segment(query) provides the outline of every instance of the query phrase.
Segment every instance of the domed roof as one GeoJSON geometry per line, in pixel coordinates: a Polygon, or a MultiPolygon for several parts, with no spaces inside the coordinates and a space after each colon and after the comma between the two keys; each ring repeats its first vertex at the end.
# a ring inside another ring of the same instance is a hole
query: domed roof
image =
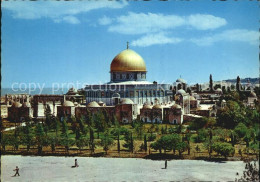
{"type": "Polygon", "coordinates": [[[67,95],[74,95],[78,93],[77,89],[76,89],[72,87],[72,88],[69,89],[67,93],[67,95]]]}
{"type": "Polygon", "coordinates": [[[74,107],[74,106],[73,102],[69,101],[65,101],[63,104],[63,106],[68,107],[74,107]]]}
{"type": "Polygon", "coordinates": [[[151,108],[156,109],[162,109],[162,106],[158,104],[155,105],[151,108]]]}
{"type": "Polygon", "coordinates": [[[181,109],[181,106],[177,104],[175,104],[170,108],[175,109],[181,109]]]}
{"type": "Polygon", "coordinates": [[[134,103],[131,99],[125,98],[123,99],[121,99],[120,103],[123,104],[134,104],[134,103]]]}
{"type": "Polygon", "coordinates": [[[111,63],[110,67],[110,71],[113,72],[137,72],[146,72],[146,65],[142,57],[134,51],[130,49],[126,49],[118,54],[113,60],[111,63]]]}
{"type": "Polygon", "coordinates": [[[106,104],[102,101],[100,101],[98,102],[99,106],[106,106],[106,104]]]}
{"type": "Polygon", "coordinates": [[[18,108],[22,107],[22,104],[18,102],[14,102],[12,105],[13,107],[18,108]]]}
{"type": "Polygon", "coordinates": [[[31,107],[31,104],[29,102],[25,102],[21,105],[24,107],[31,107]]]}
{"type": "Polygon", "coordinates": [[[143,107],[143,109],[152,109],[152,106],[147,104],[144,104],[143,107]]]}
{"type": "Polygon", "coordinates": [[[196,100],[194,96],[190,96],[190,100],[196,100]]]}
{"type": "Polygon", "coordinates": [[[93,102],[88,103],[87,107],[100,107],[100,105],[95,101],[91,101],[93,102]]]}
{"type": "Polygon", "coordinates": [[[252,91],[251,92],[249,96],[250,97],[257,97],[256,93],[252,91]]]}
{"type": "Polygon", "coordinates": [[[183,89],[179,89],[177,92],[177,94],[182,94],[180,95],[185,94],[187,93],[183,90],[183,89]]]}
{"type": "Polygon", "coordinates": [[[222,89],[220,88],[218,88],[214,91],[217,93],[221,93],[222,91],[222,89]]]}
{"type": "Polygon", "coordinates": [[[180,78],[179,78],[175,81],[177,82],[186,83],[186,81],[184,79],[180,78]]]}

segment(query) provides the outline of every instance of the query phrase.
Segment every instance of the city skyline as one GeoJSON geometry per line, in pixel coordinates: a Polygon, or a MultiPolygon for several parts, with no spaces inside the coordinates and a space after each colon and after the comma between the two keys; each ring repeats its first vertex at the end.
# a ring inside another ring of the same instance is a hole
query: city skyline
{"type": "Polygon", "coordinates": [[[129,47],[142,56],[146,63],[147,69],[147,80],[167,83],[171,83],[181,76],[190,83],[199,83],[208,82],[211,73],[214,80],[223,80],[231,78],[258,77],[258,44],[259,40],[258,23],[258,9],[257,2],[148,2],[128,2],[124,1],[106,2],[45,2],[41,1],[33,2],[5,2],[2,5],[2,88],[11,87],[13,83],[39,83],[49,87],[54,83],[74,83],[78,82],[85,83],[104,83],[109,81],[109,71],[110,63],[117,54],[126,48],[126,41],[130,42],[129,47]]]}

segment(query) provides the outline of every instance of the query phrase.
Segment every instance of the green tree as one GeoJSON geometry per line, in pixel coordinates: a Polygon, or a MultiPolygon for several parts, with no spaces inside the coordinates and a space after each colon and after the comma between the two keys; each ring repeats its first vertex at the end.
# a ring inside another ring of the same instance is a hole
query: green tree
{"type": "Polygon", "coordinates": [[[76,145],[79,149],[81,154],[83,148],[88,145],[89,142],[87,138],[82,136],[80,138],[76,139],[76,145]]]}
{"type": "Polygon", "coordinates": [[[227,157],[231,155],[233,156],[235,152],[235,150],[233,146],[231,144],[223,142],[217,142],[213,144],[212,147],[214,151],[221,155],[225,157],[226,160],[227,158],[227,157]]]}
{"type": "Polygon", "coordinates": [[[47,104],[46,107],[44,114],[45,114],[45,119],[46,117],[45,122],[48,127],[51,127],[52,123],[52,118],[51,109],[49,104],[47,104]]]}
{"type": "Polygon", "coordinates": [[[1,147],[3,150],[4,152],[6,148],[6,146],[11,144],[11,139],[9,135],[7,134],[1,133],[1,147]]]}
{"type": "Polygon", "coordinates": [[[86,136],[87,132],[87,126],[85,124],[85,117],[83,116],[79,119],[78,123],[79,122],[80,131],[81,131],[84,136],[86,136]]]}
{"type": "Polygon", "coordinates": [[[204,142],[206,139],[208,135],[208,133],[206,129],[200,129],[199,131],[198,129],[197,136],[194,137],[195,142],[197,143],[204,142]]]}
{"type": "Polygon", "coordinates": [[[43,126],[41,123],[38,123],[36,126],[35,131],[36,139],[36,143],[38,147],[38,154],[41,154],[42,153],[42,149],[44,145],[45,141],[45,137],[43,136],[45,136],[43,126]]]}
{"type": "Polygon", "coordinates": [[[197,144],[195,148],[195,149],[197,153],[200,152],[200,148],[197,144]]]}
{"type": "Polygon", "coordinates": [[[75,143],[74,140],[71,139],[65,136],[60,139],[60,143],[63,147],[64,146],[66,152],[69,153],[69,150],[70,146],[71,146],[75,143]]]}
{"type": "Polygon", "coordinates": [[[26,124],[23,128],[22,143],[23,144],[27,146],[27,151],[29,151],[31,146],[34,144],[34,136],[35,136],[33,132],[32,125],[28,122],[26,122],[26,124]]]}
{"type": "Polygon", "coordinates": [[[10,140],[10,145],[14,146],[13,147],[13,150],[18,150],[19,148],[20,142],[21,144],[19,137],[14,135],[12,135],[11,137],[10,135],[9,142],[10,140]]]}
{"type": "Polygon", "coordinates": [[[54,152],[56,148],[57,144],[59,144],[60,141],[58,137],[54,136],[53,137],[49,137],[49,143],[51,147],[52,152],[54,152]]]}
{"type": "Polygon", "coordinates": [[[162,147],[161,142],[160,144],[157,140],[156,142],[151,143],[150,147],[155,150],[157,151],[158,149],[161,155],[162,147]]]}
{"type": "Polygon", "coordinates": [[[72,129],[73,133],[76,133],[76,130],[79,128],[80,122],[77,122],[76,118],[72,116],[71,119],[71,131],[72,129]]]}
{"type": "Polygon", "coordinates": [[[94,114],[94,121],[95,127],[97,130],[98,138],[99,140],[99,136],[100,132],[104,132],[107,126],[107,124],[105,120],[105,118],[102,112],[100,110],[98,113],[94,114]]]}
{"type": "Polygon", "coordinates": [[[165,135],[161,137],[158,141],[161,145],[163,150],[164,150],[164,152],[165,154],[167,150],[171,150],[173,146],[172,147],[173,142],[173,138],[172,135],[165,135]]]}
{"type": "Polygon", "coordinates": [[[53,118],[55,124],[54,125],[54,129],[56,134],[56,138],[58,136],[58,132],[60,129],[61,124],[58,118],[56,117],[53,118]]]}
{"type": "Polygon", "coordinates": [[[205,141],[203,142],[203,146],[208,152],[210,158],[212,153],[213,140],[210,140],[210,138],[208,136],[205,141]]]}
{"type": "Polygon", "coordinates": [[[134,128],[136,135],[137,133],[137,138],[140,139],[142,138],[144,131],[144,126],[142,121],[140,120],[136,120],[134,123],[134,128]]]}
{"type": "Polygon", "coordinates": [[[203,128],[207,125],[208,121],[209,120],[205,117],[200,117],[202,118],[197,118],[192,121],[189,126],[189,129],[192,130],[198,130],[203,128]]]}
{"type": "Polygon", "coordinates": [[[238,137],[235,131],[234,130],[230,130],[230,135],[232,146],[235,147],[233,146],[237,143],[237,139],[238,137]]]}
{"type": "Polygon", "coordinates": [[[67,118],[65,117],[61,123],[61,137],[64,138],[68,138],[69,134],[68,126],[67,122],[67,118]]]}
{"type": "Polygon", "coordinates": [[[244,136],[245,136],[248,129],[247,128],[245,124],[241,123],[240,123],[235,127],[234,131],[241,140],[244,136]]]}
{"type": "Polygon", "coordinates": [[[147,151],[147,142],[146,133],[144,136],[144,149],[146,153],[147,151]]]}
{"type": "Polygon", "coordinates": [[[213,82],[212,75],[210,73],[210,77],[209,80],[210,78],[209,83],[209,88],[212,93],[213,89],[213,82]]]}
{"type": "Polygon", "coordinates": [[[159,150],[161,154],[161,150],[165,150],[164,151],[165,154],[167,150],[173,150],[173,151],[175,155],[175,150],[181,149],[180,148],[179,144],[181,141],[181,139],[179,135],[177,134],[174,134],[170,135],[165,135],[160,138],[155,142],[151,144],[151,148],[156,149],[154,150],[159,150]]]}
{"type": "Polygon", "coordinates": [[[107,131],[103,134],[105,135],[101,137],[101,146],[103,146],[103,148],[107,155],[107,152],[112,145],[113,145],[114,141],[112,137],[110,136],[108,131],[107,131]]]}
{"type": "Polygon", "coordinates": [[[254,131],[252,129],[248,129],[246,132],[246,133],[243,139],[246,143],[246,147],[249,147],[249,143],[253,140],[254,136],[254,131]]]}
{"type": "Polygon", "coordinates": [[[93,117],[90,113],[89,116],[88,114],[86,120],[87,124],[87,128],[86,129],[88,130],[89,134],[89,146],[91,153],[92,154],[95,150],[95,145],[94,138],[95,140],[94,135],[94,122],[93,117]]]}
{"type": "Polygon", "coordinates": [[[187,141],[187,143],[188,155],[190,155],[190,148],[191,150],[190,146],[191,134],[189,131],[185,134],[185,141],[187,141]]]}
{"type": "Polygon", "coordinates": [[[114,120],[115,125],[114,123],[114,128],[112,129],[111,134],[116,137],[117,141],[117,148],[119,154],[120,152],[120,135],[121,135],[127,132],[127,129],[123,127],[121,127],[116,118],[115,116],[114,118],[115,122],[114,120]]]}
{"type": "Polygon", "coordinates": [[[240,77],[238,76],[237,75],[236,86],[236,91],[238,91],[238,93],[241,89],[240,77]]]}
{"type": "Polygon", "coordinates": [[[129,150],[129,151],[133,153],[134,149],[134,142],[133,135],[131,131],[127,130],[125,133],[124,138],[125,143],[122,145],[129,150]]]}
{"type": "Polygon", "coordinates": [[[181,156],[183,152],[187,149],[187,143],[182,141],[180,142],[178,142],[177,145],[176,149],[178,150],[179,154],[179,156],[181,156]]]}
{"type": "Polygon", "coordinates": [[[241,123],[245,121],[244,110],[244,108],[239,105],[236,101],[227,101],[227,104],[225,108],[220,109],[218,113],[217,114],[217,124],[222,127],[229,129],[232,129],[238,125],[238,123],[241,123]]]}
{"type": "Polygon", "coordinates": [[[259,141],[255,141],[257,142],[251,142],[249,145],[249,149],[253,151],[253,152],[256,156],[256,158],[258,158],[259,152],[259,141]]]}

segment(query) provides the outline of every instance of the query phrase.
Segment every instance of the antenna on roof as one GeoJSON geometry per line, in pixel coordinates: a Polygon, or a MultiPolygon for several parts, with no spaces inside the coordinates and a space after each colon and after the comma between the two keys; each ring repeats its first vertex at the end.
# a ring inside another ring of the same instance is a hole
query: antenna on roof
{"type": "Polygon", "coordinates": [[[129,49],[129,42],[127,40],[127,49],[129,49]]]}

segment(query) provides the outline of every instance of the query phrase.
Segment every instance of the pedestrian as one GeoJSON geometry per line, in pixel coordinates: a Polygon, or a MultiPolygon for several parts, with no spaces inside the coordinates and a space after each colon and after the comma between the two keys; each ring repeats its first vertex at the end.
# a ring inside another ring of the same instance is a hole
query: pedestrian
{"type": "Polygon", "coordinates": [[[165,169],[167,169],[167,160],[165,160],[165,169]]]}
{"type": "Polygon", "coordinates": [[[16,176],[18,173],[18,176],[20,176],[19,173],[19,169],[17,165],[16,168],[12,171],[16,171],[16,172],[14,176],[16,176]]]}
{"type": "Polygon", "coordinates": [[[75,159],[75,167],[79,167],[77,159],[75,159]]]}

